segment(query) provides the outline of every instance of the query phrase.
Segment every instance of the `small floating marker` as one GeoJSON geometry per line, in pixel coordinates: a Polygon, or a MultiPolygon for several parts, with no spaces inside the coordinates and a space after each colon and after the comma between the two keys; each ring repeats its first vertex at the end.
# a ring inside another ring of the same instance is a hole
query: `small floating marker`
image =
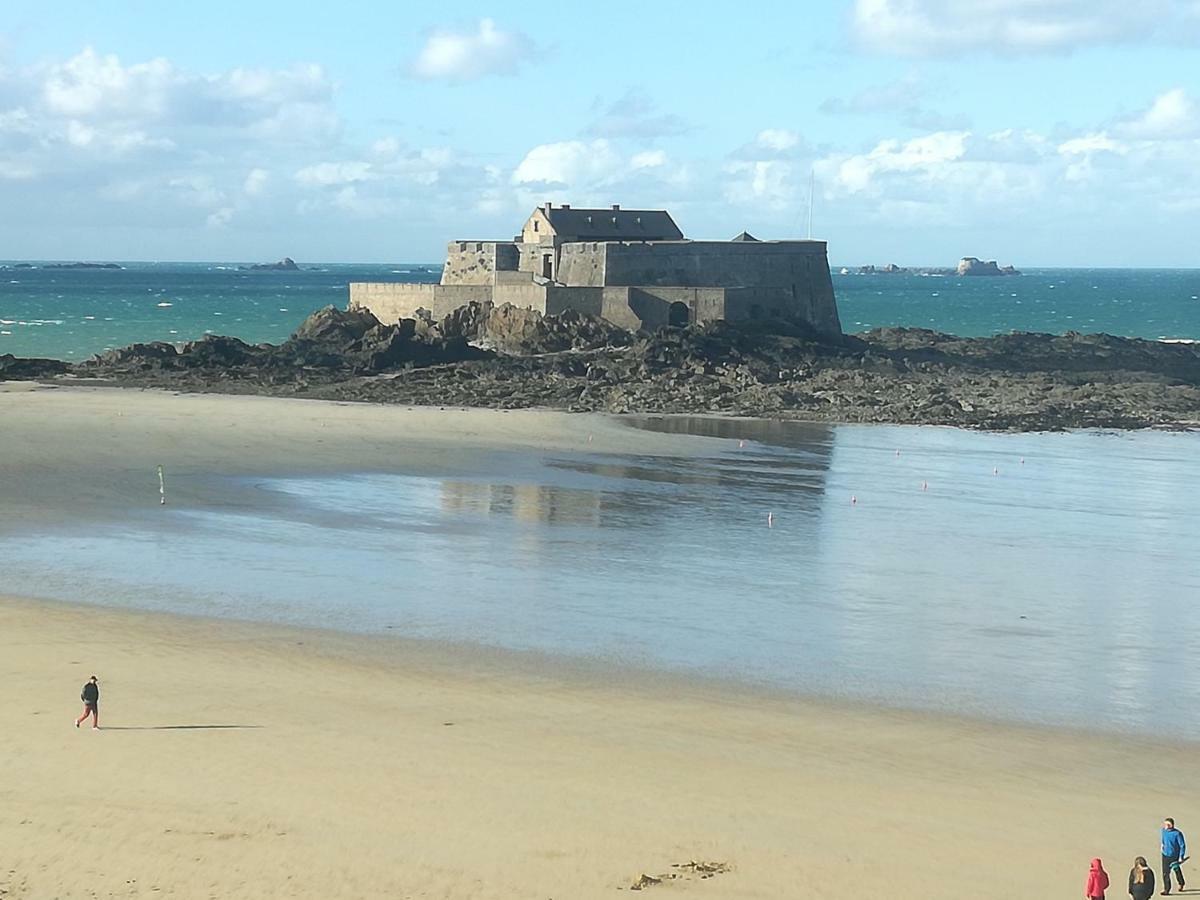
{"type": "Polygon", "coordinates": [[[851,500],[851,505],[856,505],[857,503],[857,497],[852,495],[851,500]]]}
{"type": "Polygon", "coordinates": [[[895,450],[895,455],[897,458],[901,456],[901,451],[898,449],[895,450]]]}
{"type": "Polygon", "coordinates": [[[993,470],[993,474],[994,476],[998,476],[999,472],[998,473],[998,468],[994,468],[993,470]]]}
{"type": "Polygon", "coordinates": [[[160,493],[160,505],[165,505],[165,484],[164,471],[162,465],[156,467],[159,481],[160,493]]]}
{"type": "Polygon", "coordinates": [[[593,436],[594,435],[590,434],[588,436],[588,441],[590,444],[593,440],[593,436]]]}
{"type": "Polygon", "coordinates": [[[927,491],[928,489],[928,482],[926,481],[922,481],[921,488],[922,491],[927,491]]]}
{"type": "Polygon", "coordinates": [[[1025,459],[1023,456],[1020,460],[1020,464],[1023,465],[1025,464],[1025,459]]]}
{"type": "Polygon", "coordinates": [[[745,447],[745,440],[739,440],[738,446],[739,448],[740,449],[745,447]]]}
{"type": "Polygon", "coordinates": [[[773,513],[768,511],[767,522],[768,528],[773,528],[773,513]]]}

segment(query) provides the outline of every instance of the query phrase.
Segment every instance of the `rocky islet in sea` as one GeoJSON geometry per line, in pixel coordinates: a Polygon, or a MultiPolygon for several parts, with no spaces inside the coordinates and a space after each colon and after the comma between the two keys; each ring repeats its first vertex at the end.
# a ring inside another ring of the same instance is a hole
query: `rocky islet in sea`
{"type": "Polygon", "coordinates": [[[917,328],[883,328],[835,339],[816,335],[802,323],[779,320],[741,323],[717,322],[632,335],[598,317],[572,312],[546,317],[532,310],[472,303],[437,321],[424,316],[385,326],[367,311],[326,308],[311,315],[285,343],[252,345],[233,337],[210,335],[187,344],[149,343],[108,351],[82,363],[0,356],[0,379],[73,379],[124,386],[413,404],[512,408],[533,407],[621,413],[705,413],[807,420],[948,425],[984,429],[1026,431],[1089,427],[1123,428],[1200,426],[1200,346],[1102,335],[1016,333],[986,338],[965,338],[917,328]]]}

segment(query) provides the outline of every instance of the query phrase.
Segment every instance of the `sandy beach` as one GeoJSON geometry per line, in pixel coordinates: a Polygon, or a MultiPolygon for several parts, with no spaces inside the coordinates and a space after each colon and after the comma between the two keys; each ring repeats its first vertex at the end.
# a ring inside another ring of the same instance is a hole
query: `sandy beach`
{"type": "MultiPolygon", "coordinates": [[[[1089,858],[1103,856],[1118,889],[1135,854],[1154,860],[1159,820],[1173,814],[1187,833],[1200,819],[1200,808],[1187,790],[1195,747],[1075,731],[1023,727],[772,694],[714,681],[470,647],[9,598],[0,599],[0,668],[6,695],[0,710],[0,897],[356,898],[361,897],[593,898],[621,896],[646,875],[648,896],[931,898],[1080,896],[1089,858]],[[102,731],[72,728],[80,686],[92,672],[100,676],[102,731]]],[[[214,494],[208,474],[443,468],[477,450],[597,449],[667,455],[705,450],[706,440],[636,431],[600,417],[524,412],[411,410],[283,400],[4,386],[0,388],[0,539],[36,524],[109,519],[123,509],[158,504],[155,465],[166,465],[171,501],[198,507],[237,504],[238,497],[214,494]]]]}
{"type": "Polygon", "coordinates": [[[830,896],[897,898],[1072,896],[1078,893],[1088,858],[1100,854],[1118,876],[1135,853],[1153,857],[1156,820],[1173,813],[1185,829],[1200,810],[1161,774],[1190,771],[1193,749],[789,700],[650,677],[610,679],[539,660],[402,642],[5,599],[0,605],[4,684],[0,843],[6,850],[0,881],[5,897],[514,897],[593,898],[617,896],[644,875],[669,877],[650,894],[743,898],[830,896]],[[101,677],[101,732],[72,728],[78,686],[94,671],[101,677]],[[679,865],[694,861],[730,868],[705,880],[679,865]]]}

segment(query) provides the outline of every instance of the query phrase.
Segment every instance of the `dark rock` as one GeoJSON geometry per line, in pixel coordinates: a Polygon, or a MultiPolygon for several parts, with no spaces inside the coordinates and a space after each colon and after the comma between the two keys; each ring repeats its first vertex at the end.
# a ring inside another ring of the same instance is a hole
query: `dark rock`
{"type": "Polygon", "coordinates": [[[59,360],[39,358],[19,358],[9,354],[0,354],[0,381],[7,380],[32,380],[60,375],[70,371],[69,363],[59,360]]]}
{"type": "Polygon", "coordinates": [[[123,367],[139,366],[144,367],[160,366],[173,362],[178,356],[177,348],[173,344],[162,342],[137,343],[121,348],[112,349],[99,354],[86,364],[91,365],[123,367]]]}
{"type": "Polygon", "coordinates": [[[56,270],[63,269],[113,269],[118,270],[124,268],[118,264],[114,263],[74,262],[72,263],[53,263],[44,265],[43,268],[56,270]]]}
{"type": "Polygon", "coordinates": [[[245,270],[266,271],[295,271],[299,269],[296,263],[289,256],[273,263],[266,263],[254,264],[238,267],[245,270]]]}
{"type": "Polygon", "coordinates": [[[367,310],[357,309],[342,310],[330,305],[311,314],[298,327],[289,340],[317,342],[339,349],[346,349],[363,339],[368,332],[380,326],[379,320],[367,310]]]}

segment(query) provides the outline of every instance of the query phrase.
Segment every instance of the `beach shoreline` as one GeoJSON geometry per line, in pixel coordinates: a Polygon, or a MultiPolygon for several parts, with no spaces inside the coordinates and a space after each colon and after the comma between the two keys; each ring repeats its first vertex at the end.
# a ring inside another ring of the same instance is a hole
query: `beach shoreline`
{"type": "MultiPolygon", "coordinates": [[[[1195,745],[1124,735],[994,722],[817,697],[682,672],[387,634],[371,635],[144,610],[171,600],[139,591],[125,608],[84,604],[86,580],[67,601],[0,597],[0,667],[7,693],[0,711],[0,844],[11,850],[0,875],[5,898],[76,897],[608,897],[642,882],[651,891],[728,899],[852,894],[867,898],[1008,897],[1076,892],[1087,859],[1152,855],[1155,823],[1166,813],[1186,826],[1198,809],[1162,771],[1187,771],[1195,745]],[[101,679],[101,731],[74,730],[79,686],[93,673],[101,679]]],[[[30,528],[60,534],[158,511],[157,465],[166,465],[167,504],[200,509],[240,509],[252,503],[209,476],[256,479],[291,472],[449,472],[498,453],[506,465],[527,455],[581,453],[674,457],[723,455],[736,441],[635,429],[610,417],[548,412],[416,409],[260,398],[0,385],[3,540],[30,528]]]]}
{"type": "Polygon", "coordinates": [[[963,886],[928,875],[949,865],[972,873],[980,898],[1067,891],[1076,884],[1075,859],[1145,854],[1163,808],[1186,824],[1193,804],[1141,775],[1188,765],[1190,746],[1013,726],[663,682],[597,679],[593,672],[548,670],[531,659],[317,631],[1,598],[7,698],[0,719],[9,751],[0,840],[14,850],[3,887],[14,897],[99,895],[188,897],[323,896],[605,897],[648,876],[680,875],[663,890],[733,898],[842,894],[846,878],[860,897],[953,897],[963,886]],[[92,673],[101,677],[101,732],[76,732],[66,719],[77,714],[73,691],[92,673]],[[678,866],[694,861],[729,868],[706,879],[678,866]]]}

